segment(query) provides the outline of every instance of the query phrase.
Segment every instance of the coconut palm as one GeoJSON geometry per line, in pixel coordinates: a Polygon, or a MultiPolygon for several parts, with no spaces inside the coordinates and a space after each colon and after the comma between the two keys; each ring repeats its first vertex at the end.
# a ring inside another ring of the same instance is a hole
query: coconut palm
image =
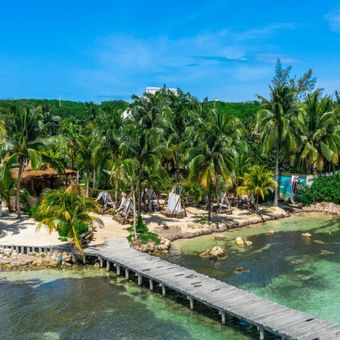
{"type": "Polygon", "coordinates": [[[138,185],[139,177],[139,170],[138,172],[139,165],[136,159],[119,159],[114,163],[111,174],[111,177],[115,184],[117,183],[121,183],[121,185],[126,187],[130,189],[130,192],[132,196],[133,204],[133,226],[135,233],[136,237],[136,223],[137,219],[136,208],[136,189],[138,185]]]}
{"type": "MultiPolygon", "coordinates": [[[[270,100],[259,96],[263,109],[257,113],[257,122],[256,129],[259,133],[264,153],[268,153],[274,149],[275,155],[275,182],[279,181],[280,156],[283,151],[288,151],[295,153],[298,148],[297,137],[294,132],[292,116],[296,110],[295,101],[295,94],[288,84],[278,84],[270,86],[270,100]]],[[[279,185],[275,188],[274,205],[278,206],[279,190],[279,185]]]]}
{"type": "Polygon", "coordinates": [[[262,151],[267,154],[274,149],[275,155],[275,180],[278,184],[275,190],[274,201],[274,205],[277,206],[280,192],[279,174],[280,170],[280,157],[283,153],[288,158],[294,156],[298,150],[299,133],[294,123],[298,112],[297,103],[300,99],[305,97],[314,87],[316,79],[312,77],[312,71],[308,70],[300,79],[290,78],[291,67],[284,69],[279,59],[276,65],[276,72],[269,88],[270,98],[268,99],[258,95],[262,108],[257,114],[256,121],[256,132],[259,136],[262,143],[262,151]]]}
{"type": "Polygon", "coordinates": [[[267,170],[265,166],[256,165],[251,167],[248,173],[245,174],[243,180],[243,185],[237,188],[237,193],[240,195],[245,194],[249,195],[253,194],[256,199],[256,211],[258,211],[259,198],[261,197],[264,201],[265,196],[269,194],[269,189],[274,189],[278,184],[273,180],[271,172],[267,170]]]}
{"type": "Polygon", "coordinates": [[[332,101],[329,97],[321,98],[319,90],[311,94],[308,95],[299,114],[298,118],[301,134],[302,145],[303,145],[300,156],[302,161],[305,161],[307,165],[311,168],[313,172],[317,171],[321,172],[324,166],[324,160],[326,160],[333,165],[337,165],[339,161],[340,135],[340,114],[334,109],[332,101]]]}
{"type": "Polygon", "coordinates": [[[194,123],[193,116],[191,113],[196,103],[195,99],[189,94],[184,94],[182,91],[178,90],[176,94],[170,91],[165,92],[167,105],[165,107],[164,114],[162,118],[162,125],[164,129],[164,134],[167,148],[170,152],[173,159],[175,174],[175,181],[178,186],[179,174],[180,165],[183,155],[183,148],[186,137],[186,127],[194,123]]]}
{"type": "Polygon", "coordinates": [[[89,213],[98,211],[98,207],[94,201],[81,195],[80,187],[77,185],[72,185],[66,189],[52,190],[44,195],[37,212],[37,216],[40,222],[38,227],[47,226],[50,232],[55,231],[66,230],[68,236],[72,241],[76,249],[78,249],[81,254],[83,254],[82,245],[78,237],[90,227],[94,218],[89,213]]]}
{"type": "Polygon", "coordinates": [[[218,185],[220,176],[227,182],[231,183],[233,164],[233,157],[235,154],[235,142],[239,139],[242,134],[242,130],[238,120],[235,118],[221,113],[214,108],[205,101],[198,106],[197,126],[188,132],[193,141],[193,146],[188,150],[189,170],[189,179],[201,185],[202,189],[208,193],[208,220],[211,221],[212,205],[212,195],[214,189],[218,192],[218,185]]]}
{"type": "Polygon", "coordinates": [[[42,144],[40,139],[41,125],[40,116],[41,118],[41,109],[38,107],[34,109],[30,108],[12,108],[4,118],[4,125],[6,132],[6,142],[2,145],[1,152],[2,156],[4,159],[4,167],[9,169],[12,165],[17,164],[18,168],[18,175],[16,181],[16,206],[18,217],[21,218],[20,199],[20,194],[22,175],[26,164],[29,160],[33,168],[34,168],[40,165],[42,160],[42,154],[38,151],[42,144]]]}
{"type": "Polygon", "coordinates": [[[2,200],[6,201],[5,202],[9,212],[12,212],[11,202],[11,198],[14,192],[15,183],[13,179],[9,168],[8,167],[4,167],[0,163],[0,218],[2,215],[2,200]]]}
{"type": "Polygon", "coordinates": [[[66,143],[66,155],[69,157],[70,163],[69,165],[71,169],[75,170],[76,159],[78,154],[79,148],[79,137],[81,133],[81,126],[79,121],[72,117],[64,120],[61,127],[61,133],[66,143]]]}
{"type": "Polygon", "coordinates": [[[161,135],[162,131],[158,126],[158,120],[160,117],[160,109],[152,106],[158,105],[157,99],[160,96],[156,95],[148,95],[144,98],[134,97],[134,104],[131,106],[130,115],[126,122],[122,131],[122,135],[120,148],[123,159],[134,159],[138,164],[138,175],[137,198],[137,218],[141,218],[142,182],[145,168],[150,167],[158,161],[161,152],[163,148],[161,142],[161,135]]]}

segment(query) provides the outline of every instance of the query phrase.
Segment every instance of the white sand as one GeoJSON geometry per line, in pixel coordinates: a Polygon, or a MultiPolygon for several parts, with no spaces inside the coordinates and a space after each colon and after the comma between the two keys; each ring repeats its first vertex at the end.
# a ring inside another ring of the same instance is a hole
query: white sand
{"type": "Polygon", "coordinates": [[[31,218],[27,217],[23,217],[22,219],[17,219],[16,214],[9,214],[11,215],[5,213],[3,217],[0,218],[0,244],[8,244],[28,246],[47,246],[58,245],[63,243],[58,238],[58,233],[56,232],[49,233],[48,229],[46,227],[42,227],[39,229],[36,228],[37,222],[31,218]]]}

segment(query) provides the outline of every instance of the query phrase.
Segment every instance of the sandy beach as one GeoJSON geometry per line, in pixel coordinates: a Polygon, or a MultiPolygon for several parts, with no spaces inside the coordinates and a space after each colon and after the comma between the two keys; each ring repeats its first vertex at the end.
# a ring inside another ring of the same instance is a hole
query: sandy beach
{"type": "MultiPolygon", "coordinates": [[[[219,214],[213,216],[213,222],[207,224],[207,211],[193,207],[186,208],[187,216],[183,218],[173,218],[167,217],[160,212],[156,212],[143,214],[143,218],[150,230],[171,241],[183,238],[190,238],[215,232],[222,232],[234,228],[263,222],[269,220],[287,217],[289,214],[284,210],[278,207],[262,207],[258,213],[247,211],[249,210],[233,209],[232,214],[219,214]]],[[[15,214],[5,214],[0,220],[0,244],[32,245],[33,246],[58,245],[63,243],[58,238],[57,232],[49,233],[48,229],[43,227],[37,229],[37,222],[33,219],[26,216],[21,219],[17,219],[15,214]]],[[[122,225],[108,214],[101,215],[95,214],[94,216],[102,221],[102,223],[94,222],[95,231],[92,244],[103,244],[107,240],[113,238],[124,238],[128,236],[126,228],[130,225],[122,225]]]]}

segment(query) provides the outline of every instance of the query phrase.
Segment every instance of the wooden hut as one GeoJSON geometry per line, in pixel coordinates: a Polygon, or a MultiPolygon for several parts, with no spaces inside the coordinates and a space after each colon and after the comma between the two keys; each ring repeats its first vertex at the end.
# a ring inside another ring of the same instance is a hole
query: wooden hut
{"type": "MultiPolygon", "coordinates": [[[[25,169],[22,174],[22,187],[28,190],[33,194],[37,196],[40,196],[44,189],[48,188],[52,189],[56,189],[64,186],[68,186],[71,182],[76,180],[77,175],[76,171],[72,170],[65,169],[62,173],[58,173],[58,171],[52,168],[47,168],[38,170],[29,169],[25,169]]],[[[11,169],[13,179],[17,179],[18,175],[18,168],[11,169]]]]}

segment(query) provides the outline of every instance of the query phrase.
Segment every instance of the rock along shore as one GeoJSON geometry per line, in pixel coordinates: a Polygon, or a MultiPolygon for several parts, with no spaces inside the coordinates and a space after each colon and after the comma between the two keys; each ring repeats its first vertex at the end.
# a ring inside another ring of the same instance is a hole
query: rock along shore
{"type": "Polygon", "coordinates": [[[70,254],[67,252],[54,251],[52,254],[31,252],[27,254],[21,254],[14,250],[7,248],[0,248],[0,271],[34,270],[36,269],[51,268],[66,268],[70,267],[77,266],[77,260],[75,256],[70,254]]]}

